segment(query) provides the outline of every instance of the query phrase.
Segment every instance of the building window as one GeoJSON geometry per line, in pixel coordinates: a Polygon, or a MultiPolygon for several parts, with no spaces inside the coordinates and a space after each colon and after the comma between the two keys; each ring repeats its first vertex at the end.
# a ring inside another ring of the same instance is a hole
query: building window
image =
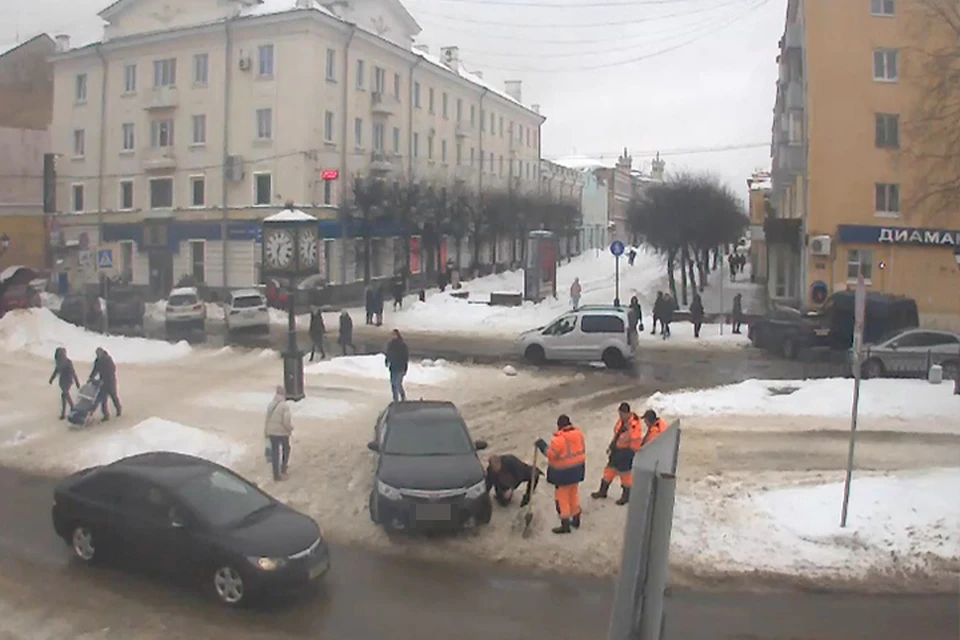
{"type": "Polygon", "coordinates": [[[794,111],[790,111],[787,119],[788,133],[788,143],[792,145],[802,144],[803,140],[803,119],[801,113],[794,111]]]}
{"type": "Polygon", "coordinates": [[[441,162],[446,164],[447,160],[447,141],[442,139],[441,144],[441,162]]]}
{"type": "Polygon", "coordinates": [[[205,176],[190,176],[190,206],[195,207],[201,207],[205,206],[205,176]]]}
{"type": "Polygon", "coordinates": [[[150,199],[150,209],[169,209],[173,207],[173,178],[157,178],[151,179],[149,183],[150,199]]]}
{"type": "Polygon", "coordinates": [[[462,143],[458,142],[456,145],[455,154],[455,161],[457,166],[461,165],[462,161],[462,143]]]}
{"type": "Polygon", "coordinates": [[[120,244],[120,262],[121,278],[128,283],[133,283],[133,264],[134,260],[133,255],[134,243],[131,241],[122,241],[120,244]]]}
{"type": "Polygon", "coordinates": [[[475,148],[471,146],[470,151],[470,167],[474,166],[475,160],[475,148]]]}
{"type": "MultiPolygon", "coordinates": [[[[491,113],[490,116],[490,128],[491,134],[494,133],[496,124],[495,119],[495,114],[491,113]]],[[[503,134],[502,128],[500,132],[501,138],[503,134]]]]}
{"type": "Polygon", "coordinates": [[[324,142],[332,143],[334,139],[334,113],[326,110],[324,118],[324,142]]]}
{"type": "Polygon", "coordinates": [[[385,94],[386,85],[386,73],[384,69],[377,66],[375,66],[373,70],[373,91],[380,94],[385,94]]]}
{"type": "Polygon", "coordinates": [[[441,101],[442,111],[442,117],[447,120],[448,117],[448,94],[445,92],[443,92],[441,101]]]}
{"type": "Polygon", "coordinates": [[[898,79],[898,51],[889,49],[879,49],[873,51],[873,74],[874,80],[885,81],[894,81],[898,79]]]}
{"type": "Polygon", "coordinates": [[[518,136],[517,135],[517,140],[522,143],[523,141],[524,133],[524,129],[522,124],[519,124],[517,128],[518,136]]]}
{"type": "Polygon", "coordinates": [[[365,65],[364,60],[358,59],[356,62],[356,88],[361,90],[364,89],[365,83],[364,77],[365,75],[365,65]]]}
{"type": "Polygon", "coordinates": [[[355,118],[354,128],[355,140],[355,147],[359,149],[362,148],[363,136],[362,137],[363,129],[363,120],[360,118],[355,118]]]}
{"type": "Polygon", "coordinates": [[[124,79],[124,93],[132,93],[136,91],[137,85],[137,68],[135,64],[124,65],[123,77],[124,79]]]}
{"type": "Polygon", "coordinates": [[[878,16],[894,16],[894,0],[871,0],[871,14],[878,16]]]}
{"type": "Polygon", "coordinates": [[[531,146],[531,130],[528,128],[526,131],[526,144],[528,148],[531,146]]]}
{"type": "Polygon", "coordinates": [[[875,209],[876,215],[883,217],[899,217],[900,213],[900,203],[899,184],[891,183],[877,183],[875,186],[875,209]]]}
{"type": "Polygon", "coordinates": [[[873,255],[871,250],[861,250],[853,249],[847,251],[847,278],[848,282],[856,282],[859,273],[862,273],[864,280],[868,282],[872,280],[873,255]]]}
{"type": "Polygon", "coordinates": [[[202,114],[192,116],[192,145],[204,145],[206,142],[206,116],[202,114]]]}
{"type": "Polygon", "coordinates": [[[875,114],[875,144],[877,148],[899,148],[899,115],[893,114],[875,114]]]}
{"type": "Polygon", "coordinates": [[[120,194],[119,210],[132,210],[134,207],[134,185],[132,180],[123,180],[119,182],[120,190],[120,194]]]}
{"type": "Polygon", "coordinates": [[[435,91],[432,87],[428,89],[428,113],[433,114],[435,113],[435,91]]]}
{"type": "Polygon", "coordinates": [[[201,240],[190,240],[191,273],[195,281],[201,283],[205,282],[205,241],[201,240]]]}
{"type": "Polygon", "coordinates": [[[462,99],[458,98],[456,102],[456,120],[458,123],[462,121],[462,116],[463,106],[462,99]]]}
{"type": "Polygon", "coordinates": [[[326,55],[325,76],[327,81],[335,81],[336,77],[336,50],[328,48],[326,51],[326,55]]]}
{"type": "Polygon", "coordinates": [[[382,152],[384,147],[384,125],[381,123],[374,123],[373,128],[373,133],[372,146],[374,151],[378,152],[382,152]]]}
{"type": "Polygon", "coordinates": [[[417,158],[419,157],[419,133],[414,132],[412,139],[412,148],[411,153],[412,157],[417,158]]]}
{"type": "Polygon", "coordinates": [[[171,119],[157,120],[151,121],[151,147],[155,148],[170,147],[174,146],[174,121],[171,119]]]}
{"type": "Polygon", "coordinates": [[[486,130],[486,121],[485,110],[481,108],[480,113],[480,122],[481,132],[485,132],[486,130]]]}
{"type": "Polygon", "coordinates": [[[83,73],[77,75],[75,81],[75,103],[85,103],[87,100],[87,74],[83,73]]]}
{"type": "Polygon", "coordinates": [[[504,172],[504,158],[501,154],[499,157],[498,165],[499,164],[498,170],[498,174],[502,177],[504,172]]]}
{"type": "Polygon", "coordinates": [[[416,108],[421,108],[420,89],[420,82],[414,82],[413,89],[413,106],[416,108]]]}
{"type": "Polygon", "coordinates": [[[428,136],[427,151],[428,152],[427,156],[428,160],[433,160],[433,155],[434,139],[432,136],[428,136]]]}
{"type": "Polygon", "coordinates": [[[323,180],[323,203],[327,205],[332,204],[332,180],[323,180]]]}
{"type": "Polygon", "coordinates": [[[133,123],[122,123],[122,151],[133,151],[135,147],[135,129],[133,123]]]}
{"type": "Polygon", "coordinates": [[[502,139],[504,136],[504,121],[502,116],[500,116],[498,126],[499,124],[499,135],[502,139]]]}
{"type": "Polygon", "coordinates": [[[83,158],[85,155],[85,129],[75,129],[73,133],[73,156],[76,158],[83,158]]]}
{"type": "Polygon", "coordinates": [[[261,206],[271,205],[272,200],[272,175],[269,173],[254,173],[254,205],[261,206]]]}
{"type": "Polygon", "coordinates": [[[392,150],[395,155],[400,153],[400,127],[393,127],[392,144],[392,150]]]}
{"type": "Polygon", "coordinates": [[[393,81],[393,90],[394,96],[399,102],[401,91],[401,77],[399,73],[395,73],[393,81]]]}
{"type": "Polygon", "coordinates": [[[258,75],[262,77],[267,76],[273,76],[274,72],[274,47],[271,43],[267,45],[262,45],[258,47],[258,75]]]}
{"type": "Polygon", "coordinates": [[[208,54],[203,53],[193,55],[193,83],[196,85],[208,85],[208,54]]]}
{"type": "Polygon", "coordinates": [[[272,108],[256,109],[256,136],[258,140],[268,140],[272,139],[272,108]]]}
{"type": "Polygon", "coordinates": [[[474,127],[476,120],[476,109],[475,105],[471,105],[470,108],[470,125],[474,127]]]}
{"type": "Polygon", "coordinates": [[[176,84],[176,58],[168,58],[170,59],[154,60],[154,87],[173,86],[176,84]]]}
{"type": "Polygon", "coordinates": [[[79,184],[72,185],[71,203],[73,212],[79,213],[84,211],[84,185],[79,184]]]}

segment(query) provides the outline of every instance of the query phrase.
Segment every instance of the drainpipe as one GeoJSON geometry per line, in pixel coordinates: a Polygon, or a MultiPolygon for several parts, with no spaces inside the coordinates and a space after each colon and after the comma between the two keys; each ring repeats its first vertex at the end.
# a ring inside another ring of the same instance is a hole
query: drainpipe
{"type": "MultiPolygon", "coordinates": [[[[490,89],[484,88],[479,101],[479,107],[480,125],[478,135],[478,148],[480,163],[478,177],[478,195],[482,194],[483,184],[483,171],[485,159],[483,143],[484,133],[486,125],[485,114],[483,107],[484,100],[490,89]]],[[[474,260],[477,261],[477,256],[474,256],[474,260]]],[[[511,173],[512,171],[512,160],[511,162],[511,173]]]]}
{"type": "Polygon", "coordinates": [[[803,32],[803,39],[801,53],[804,94],[804,116],[803,139],[804,143],[803,208],[801,216],[800,237],[800,281],[799,285],[801,300],[800,310],[805,313],[808,307],[807,302],[807,274],[808,270],[807,257],[807,232],[809,204],[809,109],[807,109],[808,71],[807,49],[805,45],[805,37],[804,4],[801,0],[798,9],[798,16],[803,32]]]}
{"type": "MultiPolygon", "coordinates": [[[[349,50],[356,31],[356,25],[350,25],[350,31],[344,49],[342,69],[343,92],[342,97],[342,132],[340,180],[342,185],[340,196],[341,213],[346,206],[347,180],[348,119],[349,63],[349,50]]],[[[341,237],[342,241],[341,254],[341,266],[342,284],[347,285],[347,242],[348,226],[346,216],[341,221],[341,237]]]]}
{"type": "Polygon", "coordinates": [[[225,41],[223,113],[223,129],[222,154],[224,167],[221,177],[221,208],[222,220],[221,224],[222,242],[222,290],[225,297],[229,282],[228,237],[228,182],[225,169],[229,158],[230,113],[232,78],[232,43],[231,22],[232,18],[228,18],[224,23],[225,41]]]}
{"type": "Polygon", "coordinates": [[[102,238],[103,212],[104,176],[105,149],[107,136],[105,132],[106,124],[106,112],[108,69],[108,65],[102,50],[102,44],[97,44],[95,50],[101,62],[102,69],[100,119],[100,133],[98,167],[97,205],[98,217],[98,245],[102,238]]]}
{"type": "Polygon", "coordinates": [[[414,97],[414,71],[424,59],[417,54],[416,59],[410,67],[409,75],[408,100],[409,107],[408,114],[408,180],[412,183],[414,176],[413,137],[414,134],[413,129],[414,97]]]}

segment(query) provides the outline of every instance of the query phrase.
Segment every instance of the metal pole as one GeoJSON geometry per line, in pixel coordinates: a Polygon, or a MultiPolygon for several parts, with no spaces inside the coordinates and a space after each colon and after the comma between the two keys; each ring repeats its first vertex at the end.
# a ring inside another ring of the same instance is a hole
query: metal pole
{"type": "Polygon", "coordinates": [[[720,325],[719,332],[721,336],[723,335],[724,323],[724,275],[723,270],[724,262],[723,256],[720,256],[719,264],[720,278],[720,325]]]}
{"type": "Polygon", "coordinates": [[[857,424],[858,418],[858,409],[861,379],[859,355],[855,355],[855,372],[853,402],[851,420],[851,430],[849,442],[846,469],[840,526],[842,528],[846,527],[854,457],[857,424]]]}
{"type": "Polygon", "coordinates": [[[620,307],[619,285],[620,287],[619,278],[619,267],[620,257],[618,254],[615,258],[615,295],[614,306],[620,307]]]}

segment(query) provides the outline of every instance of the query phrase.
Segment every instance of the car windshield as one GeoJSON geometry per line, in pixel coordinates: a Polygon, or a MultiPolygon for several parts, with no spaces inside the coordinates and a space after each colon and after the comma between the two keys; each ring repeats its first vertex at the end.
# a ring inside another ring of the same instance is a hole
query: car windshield
{"type": "Polygon", "coordinates": [[[462,455],[472,453],[473,447],[462,419],[454,410],[426,410],[409,413],[409,415],[395,416],[390,419],[387,430],[383,453],[394,455],[425,456],[436,455],[462,455]]]}
{"type": "Polygon", "coordinates": [[[262,300],[259,296],[241,296],[233,299],[232,306],[235,308],[249,308],[258,307],[264,304],[262,300]]]}
{"type": "Polygon", "coordinates": [[[169,298],[169,304],[172,306],[188,306],[197,304],[198,300],[196,296],[192,294],[183,294],[179,295],[174,295],[169,298]]]}
{"type": "Polygon", "coordinates": [[[274,504],[267,496],[250,484],[236,476],[221,470],[215,470],[192,479],[178,488],[179,497],[195,512],[199,514],[213,526],[226,526],[237,523],[257,512],[265,510],[274,504]]]}

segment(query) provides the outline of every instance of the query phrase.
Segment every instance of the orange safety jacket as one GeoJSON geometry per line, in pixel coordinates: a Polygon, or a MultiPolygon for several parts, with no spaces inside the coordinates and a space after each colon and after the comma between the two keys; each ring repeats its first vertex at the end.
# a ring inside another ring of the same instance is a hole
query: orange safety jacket
{"type": "Polygon", "coordinates": [[[662,418],[658,418],[653,424],[649,426],[641,442],[641,446],[648,444],[651,441],[657,436],[667,429],[668,426],[662,418]]]}
{"type": "Polygon", "coordinates": [[[557,486],[576,484],[583,481],[585,477],[585,459],[586,455],[584,435],[580,429],[575,426],[571,425],[558,429],[553,435],[547,448],[546,455],[548,464],[547,475],[547,481],[557,486]]]}
{"type": "Polygon", "coordinates": [[[614,428],[614,448],[619,449],[628,449],[635,452],[640,449],[643,438],[643,426],[641,420],[635,413],[630,413],[625,429],[622,419],[618,418],[614,428]]]}

